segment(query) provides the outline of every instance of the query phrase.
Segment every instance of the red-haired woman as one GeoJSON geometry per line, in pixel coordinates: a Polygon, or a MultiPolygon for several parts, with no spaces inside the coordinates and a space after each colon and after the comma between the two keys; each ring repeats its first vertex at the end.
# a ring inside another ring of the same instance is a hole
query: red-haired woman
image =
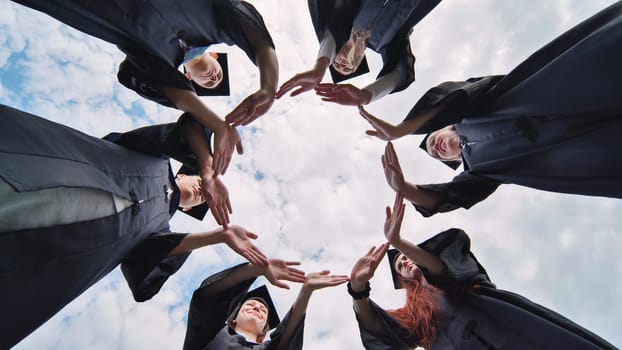
{"type": "Polygon", "coordinates": [[[406,288],[406,304],[401,308],[386,311],[369,299],[369,281],[388,249],[389,243],[373,248],[356,262],[352,270],[348,291],[352,295],[362,341],[366,349],[379,350],[413,349],[418,346],[433,349],[614,349],[613,345],[568,319],[517,294],[497,289],[470,250],[470,239],[463,230],[453,228],[440,233],[419,245],[414,244],[400,237],[400,228],[404,210],[402,199],[398,194],[393,211],[387,207],[387,218],[385,224],[385,235],[388,241],[398,249],[388,252],[395,288],[406,288]]]}

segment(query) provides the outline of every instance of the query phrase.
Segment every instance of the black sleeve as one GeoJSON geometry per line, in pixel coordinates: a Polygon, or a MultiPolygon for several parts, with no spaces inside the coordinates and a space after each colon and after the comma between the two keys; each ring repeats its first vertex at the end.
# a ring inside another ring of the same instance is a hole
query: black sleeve
{"type": "Polygon", "coordinates": [[[457,176],[449,183],[417,185],[417,187],[434,192],[441,197],[441,201],[436,208],[426,208],[413,203],[413,205],[418,212],[425,217],[429,217],[437,213],[448,212],[460,208],[468,209],[477,203],[485,199],[495,191],[500,184],[499,182],[484,177],[470,174],[468,171],[462,173],[457,176]]]}
{"type": "Polygon", "coordinates": [[[494,287],[488,276],[486,271],[470,250],[470,238],[462,229],[453,228],[442,232],[418,245],[423,249],[439,257],[446,267],[446,274],[442,276],[437,276],[430,274],[427,270],[422,269],[426,279],[430,283],[440,288],[447,290],[452,290],[462,286],[467,286],[478,285],[490,287],[494,287]]]}
{"type": "MultiPolygon", "coordinates": [[[[416,338],[409,336],[407,331],[383,309],[370,299],[369,302],[374,314],[375,323],[372,329],[364,328],[359,321],[358,323],[361,340],[366,350],[407,350],[416,348],[418,343],[416,338]]],[[[357,319],[358,322],[358,314],[357,319]]]]}
{"type": "Polygon", "coordinates": [[[441,83],[427,91],[415,104],[404,120],[412,119],[432,108],[439,107],[441,108],[437,116],[430,120],[414,133],[419,134],[425,134],[459,122],[466,116],[475,114],[480,108],[484,108],[486,104],[488,95],[487,94],[503,76],[488,76],[477,78],[471,78],[465,81],[453,81],[441,83]]]}
{"type": "Polygon", "coordinates": [[[215,1],[214,6],[219,29],[224,32],[231,39],[234,44],[244,51],[252,62],[256,63],[256,48],[268,46],[274,48],[274,43],[259,12],[250,4],[244,1],[215,1]]]}
{"type": "Polygon", "coordinates": [[[291,312],[291,308],[290,310],[286,315],[281,321],[277,327],[270,335],[270,343],[265,350],[302,350],[303,346],[305,317],[297,324],[294,332],[291,339],[282,339],[281,335],[284,330],[285,326],[290,322],[289,320],[291,312]]]}
{"type": "Polygon", "coordinates": [[[233,307],[239,302],[239,298],[244,296],[256,278],[249,279],[238,284],[231,288],[215,293],[211,287],[228,276],[231,272],[240,267],[248,264],[243,263],[210,276],[203,281],[198,289],[194,291],[190,304],[188,315],[187,329],[183,348],[184,350],[199,349],[203,349],[217,334],[225,325],[225,323],[233,307]]]}
{"type": "Polygon", "coordinates": [[[402,91],[408,87],[415,79],[415,72],[414,68],[415,60],[415,56],[413,55],[408,34],[405,36],[394,39],[390,44],[383,47],[380,52],[383,62],[383,66],[376,79],[377,79],[395,70],[398,66],[403,69],[404,73],[397,85],[391,93],[402,91]]]}
{"type": "Polygon", "coordinates": [[[182,90],[195,91],[190,80],[189,80],[178,70],[159,58],[137,51],[133,53],[127,48],[120,48],[129,55],[120,63],[117,76],[120,83],[145,98],[168,107],[177,108],[175,104],[162,94],[161,89],[162,86],[172,87],[182,90]]]}
{"type": "MultiPolygon", "coordinates": [[[[198,172],[198,165],[196,157],[189,145],[184,128],[191,124],[200,125],[189,113],[183,113],[176,123],[154,125],[140,128],[123,133],[111,133],[102,138],[106,140],[137,152],[157,157],[164,157],[173,158],[188,167],[198,172]]],[[[212,133],[211,129],[203,128],[208,139],[211,139],[212,133]]]]}
{"type": "Polygon", "coordinates": [[[173,256],[168,256],[171,251],[179,244],[186,234],[166,232],[155,234],[145,240],[133,249],[129,254],[125,255],[121,263],[121,269],[135,300],[140,302],[148,300],[158,293],[161,288],[168,278],[176,272],[183,264],[190,254],[190,252],[173,256]]]}
{"type": "Polygon", "coordinates": [[[318,41],[321,42],[326,30],[330,31],[335,41],[336,47],[337,52],[349,38],[354,19],[359,10],[360,2],[356,0],[339,0],[337,5],[335,0],[308,0],[308,5],[311,18],[318,41]]]}

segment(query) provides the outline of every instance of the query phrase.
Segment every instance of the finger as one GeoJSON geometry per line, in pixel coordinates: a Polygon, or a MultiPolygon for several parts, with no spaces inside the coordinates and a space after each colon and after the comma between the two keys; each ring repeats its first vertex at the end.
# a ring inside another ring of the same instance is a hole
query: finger
{"type": "Polygon", "coordinates": [[[330,83],[321,83],[316,86],[316,89],[332,89],[338,86],[338,84],[330,83]]]}
{"type": "Polygon", "coordinates": [[[339,101],[335,98],[323,98],[320,100],[328,102],[333,102],[338,103],[339,101]]]}
{"type": "Polygon", "coordinates": [[[386,219],[384,220],[389,220],[391,216],[391,210],[389,206],[387,206],[386,209],[386,219]]]}
{"type": "Polygon", "coordinates": [[[280,288],[286,289],[290,289],[288,285],[285,283],[279,280],[271,281],[271,283],[275,286],[279,287],[280,288]]]}
{"type": "Polygon", "coordinates": [[[372,246],[369,251],[365,254],[367,256],[372,255],[375,249],[375,246],[372,246]]]}
{"type": "Polygon", "coordinates": [[[319,274],[325,276],[325,275],[329,275],[330,271],[331,270],[323,270],[319,272],[319,274]]]}
{"type": "Polygon", "coordinates": [[[246,234],[247,237],[251,239],[253,239],[253,240],[258,238],[258,235],[252,232],[247,231],[246,234]]]}
{"type": "Polygon", "coordinates": [[[243,153],[243,146],[241,140],[239,140],[236,144],[236,150],[239,155],[242,155],[243,153]]]}
{"type": "Polygon", "coordinates": [[[305,87],[301,87],[291,93],[290,96],[290,97],[294,97],[302,93],[303,92],[305,92],[311,89],[305,87]]]}
{"type": "Polygon", "coordinates": [[[301,265],[301,262],[297,261],[288,261],[286,262],[285,262],[287,266],[296,266],[301,265]]]}
{"type": "Polygon", "coordinates": [[[378,137],[378,135],[377,131],[373,130],[366,130],[365,133],[370,136],[373,136],[378,137]]]}
{"type": "Polygon", "coordinates": [[[225,203],[229,214],[232,214],[232,206],[229,198],[227,196],[225,203]]]}
{"type": "Polygon", "coordinates": [[[293,268],[288,268],[288,271],[293,275],[301,276],[305,276],[307,274],[304,271],[293,268]]]}

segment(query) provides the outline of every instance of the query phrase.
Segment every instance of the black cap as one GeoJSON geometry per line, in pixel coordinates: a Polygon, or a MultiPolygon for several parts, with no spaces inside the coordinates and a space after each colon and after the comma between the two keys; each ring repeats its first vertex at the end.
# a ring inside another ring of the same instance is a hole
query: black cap
{"type": "Polygon", "coordinates": [[[367,61],[365,56],[357,68],[354,72],[348,75],[343,75],[333,68],[332,63],[329,67],[331,76],[334,83],[338,83],[367,73],[370,72],[367,61]]]}
{"type": "Polygon", "coordinates": [[[280,319],[277,312],[274,304],[267,288],[265,285],[264,285],[257,288],[239,296],[236,302],[232,303],[232,308],[229,312],[228,324],[236,317],[240,307],[245,301],[250,299],[259,301],[265,305],[268,309],[268,321],[269,329],[273,329],[277,327],[280,323],[280,319]]]}
{"type": "Polygon", "coordinates": [[[393,283],[395,289],[402,289],[401,283],[399,281],[399,276],[396,270],[395,269],[395,261],[397,257],[401,252],[399,250],[395,249],[389,249],[387,252],[387,257],[389,261],[389,264],[392,277],[393,283]]]}
{"type": "MultiPolygon", "coordinates": [[[[460,166],[462,162],[457,160],[439,160],[449,167],[455,170],[460,166]]],[[[424,138],[419,147],[428,153],[429,153],[427,149],[427,145],[426,143],[430,135],[431,134],[427,134],[424,138]]]]}
{"type": "MultiPolygon", "coordinates": [[[[217,52],[217,60],[222,68],[223,76],[222,80],[220,84],[214,88],[209,89],[201,86],[192,80],[193,87],[195,91],[198,96],[230,96],[230,87],[228,65],[227,53],[217,52]]],[[[184,68],[184,74],[186,71],[185,66],[184,68]]]]}
{"type": "MultiPolygon", "coordinates": [[[[189,210],[185,211],[183,208],[179,207],[178,210],[185,214],[190,216],[200,221],[204,219],[209,208],[207,202],[200,204],[193,207],[189,210]]],[[[199,175],[197,171],[183,164],[176,174],[176,176],[180,174],[188,175],[192,176],[199,175]]]]}

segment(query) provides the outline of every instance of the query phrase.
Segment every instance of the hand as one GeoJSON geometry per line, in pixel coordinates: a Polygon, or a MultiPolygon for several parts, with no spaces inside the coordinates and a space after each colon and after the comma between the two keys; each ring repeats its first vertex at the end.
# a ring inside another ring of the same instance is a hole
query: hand
{"type": "Polygon", "coordinates": [[[213,167],[215,176],[224,175],[231,160],[234,149],[235,148],[238,154],[243,154],[243,149],[240,137],[235,128],[230,126],[223,122],[221,126],[218,130],[214,130],[214,146],[213,167]]]}
{"type": "Polygon", "coordinates": [[[229,246],[233,250],[245,258],[251,263],[255,265],[264,265],[268,264],[268,259],[250,240],[259,238],[256,234],[248,231],[243,227],[235,225],[230,225],[223,231],[224,237],[223,242],[229,246]]]}
{"type": "Polygon", "coordinates": [[[382,260],[389,247],[389,243],[384,243],[377,248],[373,247],[363,256],[356,262],[352,269],[350,277],[352,288],[356,291],[360,291],[364,289],[364,286],[373,276],[377,267],[382,260]]]}
{"type": "Polygon", "coordinates": [[[316,87],[320,82],[324,75],[326,69],[316,65],[313,69],[303,72],[297,74],[293,77],[281,85],[281,86],[276,93],[276,98],[278,99],[294,88],[298,86],[298,89],[293,91],[290,95],[290,97],[293,97],[310,90],[316,87]]]}
{"type": "Polygon", "coordinates": [[[298,283],[304,283],[306,279],[303,271],[290,267],[300,265],[300,262],[286,261],[278,259],[270,259],[263,274],[266,279],[273,285],[282,288],[289,289],[289,286],[280,280],[285,280],[298,283]]]}
{"type": "Polygon", "coordinates": [[[272,105],[275,99],[274,92],[267,89],[261,89],[256,92],[248,96],[225,117],[226,122],[230,124],[234,127],[241,125],[246,125],[253,121],[258,117],[266,113],[272,105]]]}
{"type": "Polygon", "coordinates": [[[232,209],[227,189],[222,181],[217,177],[213,177],[211,174],[206,176],[202,176],[201,188],[205,199],[216,222],[224,228],[227,228],[229,221],[229,214],[232,214],[232,209]]]}
{"type": "Polygon", "coordinates": [[[374,116],[368,112],[361,106],[358,106],[360,115],[371,124],[371,126],[376,130],[367,130],[366,133],[367,135],[374,136],[382,140],[386,141],[390,141],[404,136],[403,132],[396,126],[388,123],[374,116]]]}
{"type": "Polygon", "coordinates": [[[385,175],[386,180],[389,185],[395,192],[400,193],[404,189],[406,183],[404,177],[397,155],[391,142],[388,142],[385,148],[385,152],[381,159],[385,175]]]}
{"type": "Polygon", "coordinates": [[[329,275],[330,271],[328,270],[322,270],[324,271],[311,273],[306,276],[306,280],[304,283],[304,287],[311,291],[320,289],[339,285],[349,281],[349,277],[345,275],[329,275]]]}
{"type": "Polygon", "coordinates": [[[360,89],[350,84],[336,84],[326,83],[324,84],[318,84],[315,89],[317,95],[322,96],[322,101],[333,102],[344,105],[354,105],[354,106],[366,104],[370,102],[372,95],[369,91],[360,89]]]}
{"type": "Polygon", "coordinates": [[[400,233],[401,225],[404,215],[405,205],[403,202],[403,196],[397,193],[396,194],[395,200],[393,208],[393,212],[391,212],[391,208],[388,205],[386,208],[386,217],[384,225],[384,234],[388,242],[389,242],[395,246],[397,244],[401,241],[400,233]]]}

